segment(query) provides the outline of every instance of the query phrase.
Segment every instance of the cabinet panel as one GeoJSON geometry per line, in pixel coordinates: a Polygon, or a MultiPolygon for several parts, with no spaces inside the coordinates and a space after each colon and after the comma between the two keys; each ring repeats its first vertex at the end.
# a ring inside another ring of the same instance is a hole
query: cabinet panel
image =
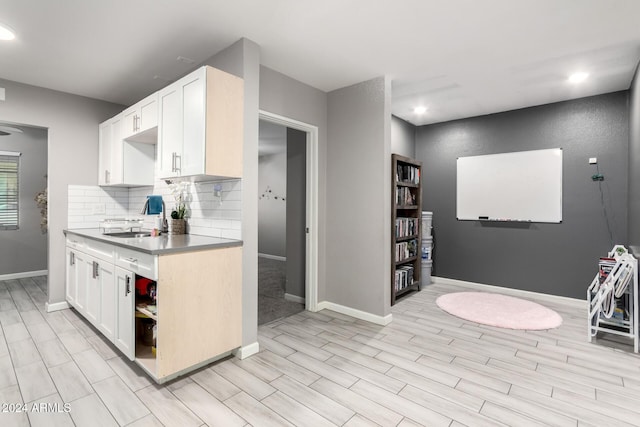
{"type": "Polygon", "coordinates": [[[113,264],[105,262],[99,262],[97,271],[98,271],[97,281],[100,292],[100,309],[98,319],[98,329],[109,339],[113,342],[116,325],[116,320],[117,302],[115,280],[115,268],[113,264]]]}
{"type": "Polygon", "coordinates": [[[122,268],[116,267],[116,302],[117,306],[116,315],[116,326],[114,340],[115,345],[132,361],[135,357],[135,324],[134,301],[134,293],[133,291],[135,278],[135,274],[122,268]]]}
{"type": "Polygon", "coordinates": [[[172,177],[178,175],[176,167],[176,154],[181,151],[182,141],[182,123],[181,92],[178,87],[174,84],[163,90],[159,94],[160,121],[158,142],[159,146],[159,151],[158,155],[160,175],[163,177],[172,177]]]}
{"type": "Polygon", "coordinates": [[[99,168],[98,185],[108,185],[108,174],[111,173],[111,152],[112,148],[111,133],[111,120],[103,123],[99,126],[99,168]]]}
{"type": "Polygon", "coordinates": [[[75,273],[74,277],[76,284],[76,291],[75,306],[78,311],[83,314],[86,314],[87,294],[87,285],[88,276],[90,273],[90,268],[92,263],[88,260],[89,256],[81,252],[74,252],[75,261],[74,265],[75,273]]]}
{"type": "Polygon", "coordinates": [[[180,174],[187,176],[204,174],[205,144],[205,79],[199,75],[193,80],[188,82],[182,87],[183,95],[183,142],[182,151],[180,155],[180,174]]]}
{"type": "Polygon", "coordinates": [[[75,261],[75,253],[72,249],[67,247],[66,250],[66,299],[71,305],[75,306],[76,295],[77,291],[77,281],[76,277],[77,271],[75,261]]]}
{"type": "Polygon", "coordinates": [[[155,127],[158,125],[158,110],[157,93],[154,94],[137,103],[123,112],[124,120],[122,138],[126,139],[155,127]]]}

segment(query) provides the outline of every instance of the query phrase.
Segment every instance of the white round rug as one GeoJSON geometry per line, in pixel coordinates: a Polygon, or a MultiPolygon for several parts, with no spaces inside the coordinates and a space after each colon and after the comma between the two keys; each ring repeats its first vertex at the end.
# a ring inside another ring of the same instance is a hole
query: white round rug
{"type": "Polygon", "coordinates": [[[457,317],[477,323],[509,329],[536,330],[543,330],[559,327],[562,323],[562,317],[556,312],[537,303],[510,296],[500,294],[480,292],[458,292],[443,295],[437,298],[436,303],[442,310],[457,317]]]}

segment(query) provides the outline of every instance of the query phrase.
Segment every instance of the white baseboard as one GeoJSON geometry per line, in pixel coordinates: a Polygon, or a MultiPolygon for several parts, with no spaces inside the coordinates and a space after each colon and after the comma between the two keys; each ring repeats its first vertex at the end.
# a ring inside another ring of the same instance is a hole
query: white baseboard
{"type": "Polygon", "coordinates": [[[70,305],[65,301],[61,302],[49,304],[51,303],[45,303],[45,308],[46,312],[52,312],[70,308],[70,305]]]}
{"type": "Polygon", "coordinates": [[[286,261],[286,257],[274,255],[259,253],[258,252],[258,257],[269,259],[277,260],[282,261],[286,261]]]}
{"type": "Polygon", "coordinates": [[[15,273],[0,275],[0,280],[10,280],[24,278],[48,275],[48,270],[37,270],[39,271],[34,271],[15,273]]]}
{"type": "Polygon", "coordinates": [[[299,296],[286,293],[284,295],[284,299],[292,302],[305,304],[306,301],[305,298],[299,296]]]}
{"type": "Polygon", "coordinates": [[[447,278],[432,276],[432,283],[437,284],[450,285],[468,288],[481,289],[488,291],[492,291],[517,296],[535,298],[541,300],[545,300],[551,302],[559,302],[579,308],[585,308],[587,305],[587,301],[574,298],[541,293],[530,291],[509,288],[498,286],[447,278]]]}
{"type": "Polygon", "coordinates": [[[317,311],[326,309],[350,316],[365,321],[384,326],[392,322],[392,315],[390,314],[383,316],[376,315],[356,309],[326,301],[322,301],[317,304],[317,311]]]}
{"type": "Polygon", "coordinates": [[[236,357],[240,359],[244,359],[255,354],[259,352],[259,344],[258,342],[254,342],[254,343],[238,348],[234,353],[236,357]]]}

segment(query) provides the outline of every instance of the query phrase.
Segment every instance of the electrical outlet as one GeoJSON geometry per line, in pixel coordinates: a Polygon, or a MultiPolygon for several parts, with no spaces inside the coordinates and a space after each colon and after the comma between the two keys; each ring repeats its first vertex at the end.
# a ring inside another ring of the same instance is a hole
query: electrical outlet
{"type": "Polygon", "coordinates": [[[105,214],[106,212],[106,205],[103,203],[94,203],[92,207],[92,214],[105,214]]]}
{"type": "Polygon", "coordinates": [[[597,158],[595,157],[591,157],[593,158],[589,158],[589,163],[590,165],[597,164],[597,158]]]}
{"type": "Polygon", "coordinates": [[[216,198],[220,199],[222,195],[222,185],[220,184],[214,184],[213,191],[213,196],[216,198]]]}

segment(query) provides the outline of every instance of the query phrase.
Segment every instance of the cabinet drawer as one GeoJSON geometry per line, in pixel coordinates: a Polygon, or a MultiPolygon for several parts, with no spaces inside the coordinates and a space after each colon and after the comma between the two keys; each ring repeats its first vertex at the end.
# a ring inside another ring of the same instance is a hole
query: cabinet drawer
{"type": "Polygon", "coordinates": [[[84,251],[88,254],[104,261],[113,263],[114,255],[114,246],[110,244],[101,242],[91,239],[86,239],[85,244],[84,251]]]}
{"type": "Polygon", "coordinates": [[[82,237],[76,235],[70,234],[68,234],[66,240],[66,246],[77,250],[84,249],[85,247],[85,239],[82,237]]]}
{"type": "Polygon", "coordinates": [[[117,266],[135,273],[139,275],[153,280],[157,280],[157,256],[127,249],[125,248],[116,248],[116,256],[115,263],[117,266]]]}

